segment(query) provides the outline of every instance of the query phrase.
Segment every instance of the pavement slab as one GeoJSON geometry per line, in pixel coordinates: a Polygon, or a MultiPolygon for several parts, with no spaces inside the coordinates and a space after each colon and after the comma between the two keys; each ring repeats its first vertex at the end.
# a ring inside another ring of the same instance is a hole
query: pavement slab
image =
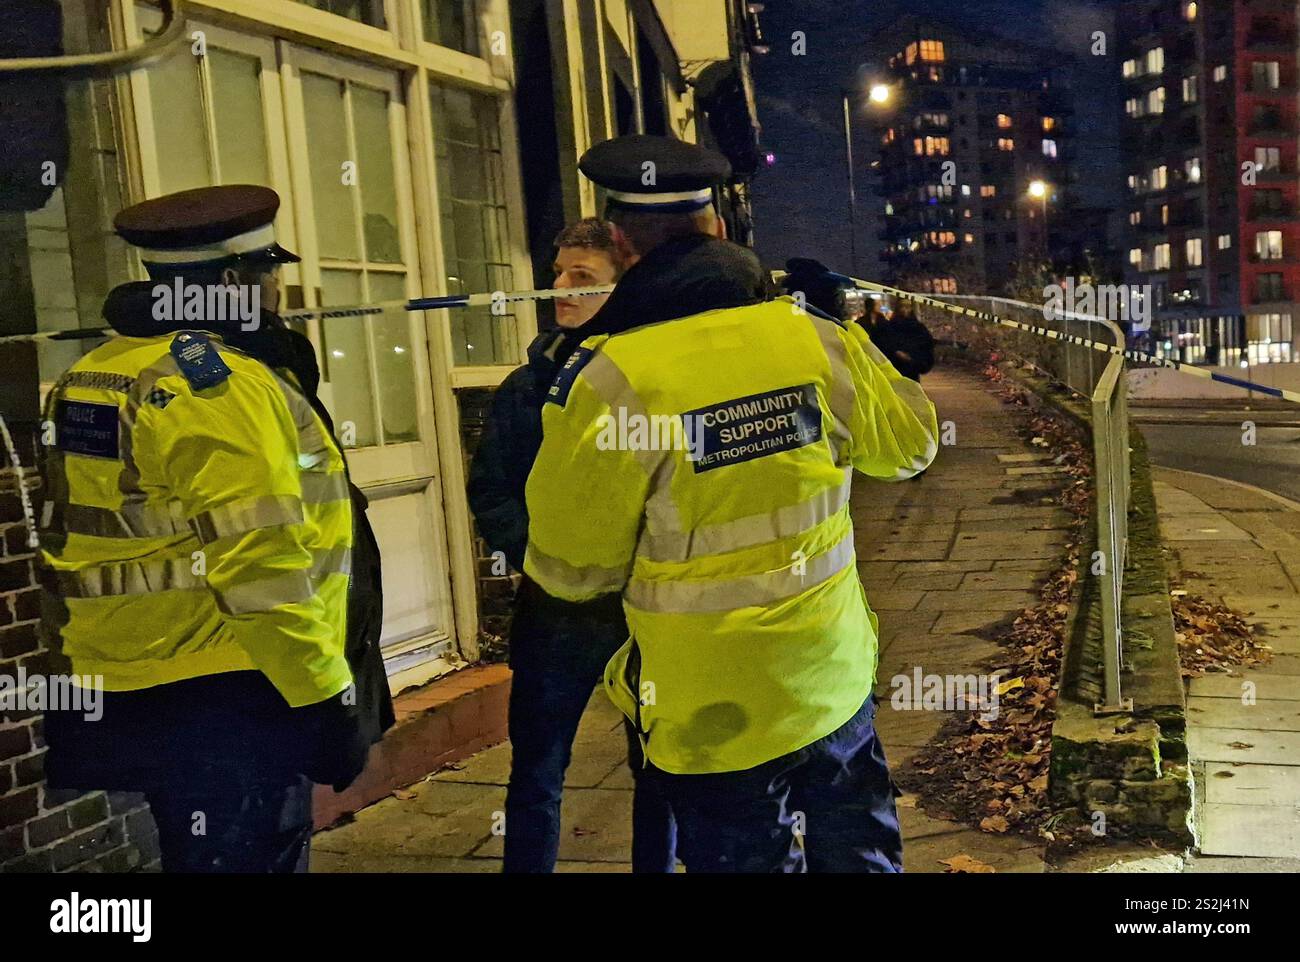
{"type": "MultiPolygon", "coordinates": [[[[943,371],[925,380],[942,420],[956,416],[962,426],[956,446],[942,449],[935,464],[920,481],[888,485],[858,479],[850,510],[857,526],[858,569],[870,603],[880,619],[879,732],[891,765],[897,766],[932,739],[949,715],[939,711],[895,711],[890,703],[890,678],[921,666],[926,673],[976,674],[997,646],[973,633],[1010,620],[1037,598],[1035,587],[1058,563],[1071,517],[1057,503],[1032,500],[1051,494],[1054,477],[1015,477],[1022,470],[1056,469],[1041,453],[1028,449],[1017,431],[1025,412],[1005,406],[977,375],[943,371]]],[[[510,763],[509,744],[492,747],[362,811],[349,822],[317,835],[314,871],[499,872],[503,840],[499,833],[510,763]]],[[[628,872],[632,787],[621,717],[598,689],[583,717],[565,784],[559,872],[628,872]]],[[[905,795],[899,802],[907,871],[944,872],[943,859],[965,854],[1004,872],[1042,872],[1041,847],[1020,837],[997,836],[925,814],[905,795]]]]}

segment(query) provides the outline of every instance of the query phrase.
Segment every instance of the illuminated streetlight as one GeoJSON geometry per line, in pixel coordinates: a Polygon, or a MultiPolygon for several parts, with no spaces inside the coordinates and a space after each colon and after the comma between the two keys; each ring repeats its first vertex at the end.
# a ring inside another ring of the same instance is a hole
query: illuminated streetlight
{"type": "Polygon", "coordinates": [[[891,98],[891,90],[888,84],[878,83],[871,86],[869,93],[869,99],[872,104],[882,105],[888,103],[891,98]]]}
{"type": "Polygon", "coordinates": [[[1047,195],[1047,184],[1041,180],[1034,180],[1029,185],[1028,191],[1031,196],[1037,199],[1045,199],[1047,195]]]}

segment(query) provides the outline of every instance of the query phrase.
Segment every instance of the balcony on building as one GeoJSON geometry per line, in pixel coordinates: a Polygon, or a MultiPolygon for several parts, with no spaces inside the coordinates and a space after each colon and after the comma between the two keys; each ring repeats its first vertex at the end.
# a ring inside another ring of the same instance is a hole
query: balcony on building
{"type": "Polygon", "coordinates": [[[1258,139],[1289,139],[1295,137],[1296,125],[1294,120],[1277,107],[1269,106],[1255,107],[1249,122],[1247,132],[1250,137],[1258,139]]]}

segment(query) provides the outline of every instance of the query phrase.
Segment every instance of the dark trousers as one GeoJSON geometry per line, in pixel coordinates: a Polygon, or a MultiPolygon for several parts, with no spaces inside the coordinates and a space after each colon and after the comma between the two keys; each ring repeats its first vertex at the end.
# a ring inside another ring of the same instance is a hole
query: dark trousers
{"type": "MultiPolygon", "coordinates": [[[[561,799],[564,779],[579,721],[603,672],[604,662],[580,667],[569,663],[538,665],[530,659],[528,663],[515,662],[509,709],[509,735],[512,745],[512,766],[507,794],[504,870],[509,873],[550,873],[557,862],[561,825],[561,799]]],[[[672,813],[655,783],[648,785],[640,762],[640,747],[634,735],[629,737],[630,759],[635,780],[633,804],[633,871],[651,873],[673,872],[675,861],[675,831],[672,813]]]]}
{"type": "Polygon", "coordinates": [[[209,780],[201,774],[145,792],[158,830],[163,872],[173,873],[306,873],[312,829],[311,783],[302,776],[263,777],[251,780],[233,779],[225,771],[209,780]]]}
{"type": "Polygon", "coordinates": [[[651,767],[647,773],[661,785],[678,823],[680,855],[689,872],[795,872],[892,873],[902,872],[902,840],[894,803],[894,793],[882,747],[874,729],[875,702],[870,698],[852,719],[833,733],[793,753],[743,772],[702,775],[673,775],[651,767]]]}

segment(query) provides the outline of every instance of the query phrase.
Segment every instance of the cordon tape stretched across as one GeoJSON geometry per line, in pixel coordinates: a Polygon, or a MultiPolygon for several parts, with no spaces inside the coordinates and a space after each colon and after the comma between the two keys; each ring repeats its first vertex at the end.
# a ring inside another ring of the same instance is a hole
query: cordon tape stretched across
{"type": "MultiPolygon", "coordinates": [[[[858,278],[849,278],[859,290],[906,299],[950,313],[1119,356],[1136,363],[1165,368],[1300,404],[1300,392],[1272,387],[1143,351],[1135,350],[1038,325],[1017,321],[992,312],[954,304],[929,296],[858,278]]],[[[397,310],[412,311],[490,307],[506,304],[608,294],[614,289],[613,284],[580,288],[551,289],[447,295],[362,305],[300,309],[280,315],[290,322],[368,316],[397,310]]],[[[108,328],[87,328],[0,336],[0,347],[8,343],[52,341],[106,337],[114,333],[108,328]]],[[[1061,312],[1060,316],[1086,320],[1102,320],[1061,312]]],[[[778,283],[787,276],[785,272],[772,272],[773,280],[778,283]]]]}

